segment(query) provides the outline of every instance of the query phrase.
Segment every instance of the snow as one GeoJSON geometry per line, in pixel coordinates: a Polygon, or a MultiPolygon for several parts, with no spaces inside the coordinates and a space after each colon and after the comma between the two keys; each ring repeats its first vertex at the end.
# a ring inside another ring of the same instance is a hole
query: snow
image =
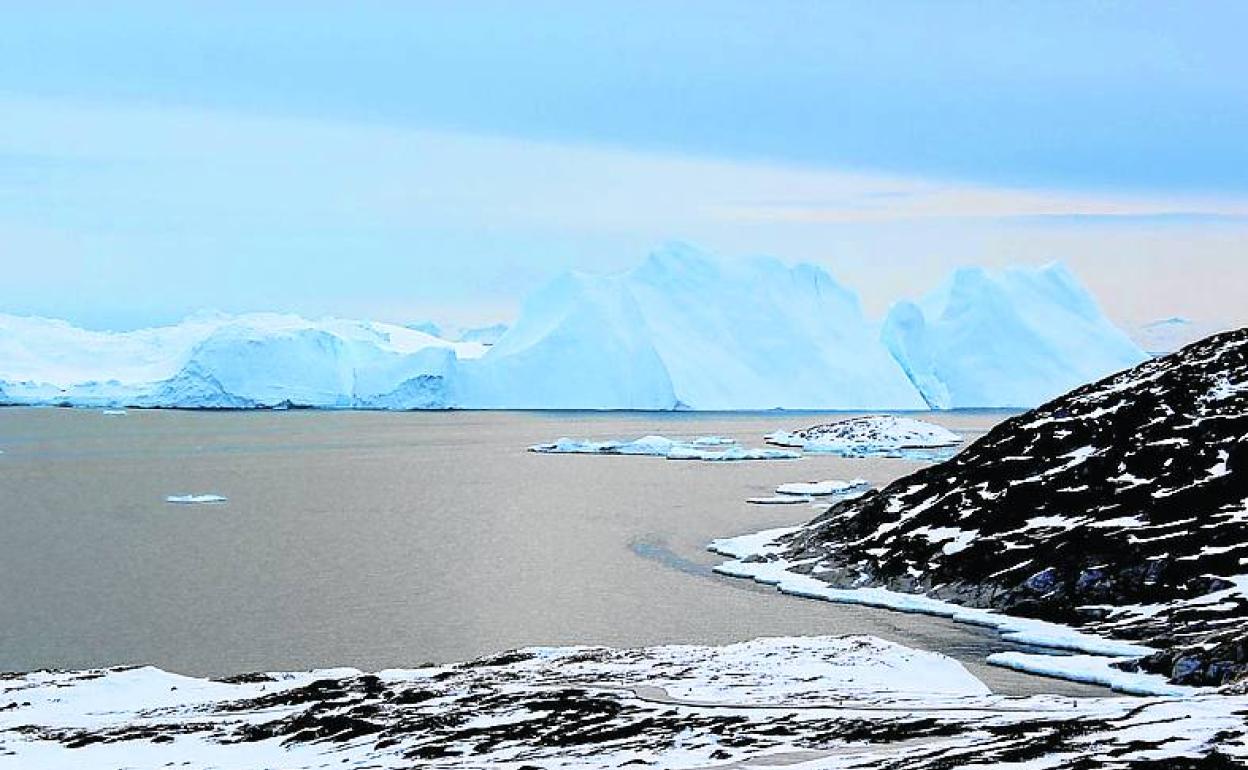
{"type": "Polygon", "coordinates": [[[990,664],[1034,674],[1105,686],[1120,692],[1137,695],[1176,696],[1189,695],[1201,692],[1200,688],[1169,684],[1164,676],[1126,671],[1113,666],[1131,661],[1130,657],[1111,657],[1095,655],[1052,655],[1007,651],[989,655],[987,660],[990,664]]]}
{"type": "MultiPolygon", "coordinates": [[[[718,573],[774,586],[783,593],[814,599],[946,617],[958,622],[995,629],[1004,640],[1017,644],[1122,659],[1140,657],[1156,651],[1146,646],[1087,633],[1056,623],[1001,614],[991,610],[966,607],[919,594],[901,593],[878,587],[836,588],[813,576],[793,571],[789,562],[776,557],[786,549],[780,541],[799,528],[785,528],[712,541],[708,549],[733,559],[713,568],[718,573]]],[[[1087,682],[1090,667],[1079,655],[1046,656],[1044,674],[1087,682]]],[[[1112,687],[1130,687],[1137,692],[1151,681],[1157,694],[1172,694],[1163,678],[1148,679],[1120,677],[1104,683],[1112,687]]],[[[932,532],[937,539],[952,539],[955,548],[963,548],[973,540],[974,532],[932,532]]],[[[1029,662],[1010,658],[991,661],[998,665],[1022,665],[1029,662]]]]}
{"type": "Polygon", "coordinates": [[[554,442],[529,446],[529,451],[550,454],[594,454],[658,456],[673,460],[731,461],[799,459],[801,453],[765,448],[750,448],[739,446],[732,440],[717,436],[706,436],[687,439],[674,439],[662,436],[649,435],[633,440],[610,440],[596,441],[583,439],[561,438],[554,442]]]}
{"type": "Polygon", "coordinates": [[[166,502],[176,504],[203,504],[222,503],[227,502],[227,498],[223,496],[215,494],[187,494],[185,495],[173,495],[166,497],[166,502]]]}
{"type": "MultiPolygon", "coordinates": [[[[656,768],[815,766],[827,769],[906,766],[921,770],[968,766],[1066,767],[1074,760],[1092,770],[1151,760],[1150,766],[1205,765],[1210,758],[1230,767],[1248,758],[1248,734],[1243,723],[1248,697],[1187,692],[1140,698],[994,695],[959,663],[945,656],[861,635],[755,639],[725,646],[675,645],[630,649],[599,647],[532,647],[456,665],[387,670],[367,675],[353,669],[277,673],[229,683],[184,676],[150,667],[10,674],[0,680],[0,769],[62,768],[66,770],[183,768],[248,770],[328,768],[358,769],[523,767],[600,768],[638,765],[656,768]]],[[[1017,655],[1010,663],[1041,669],[1047,656],[1017,655]]],[[[1090,681],[1100,662],[1080,660],[1090,681]]]]}
{"type": "Polygon", "coordinates": [[[807,452],[833,453],[848,456],[859,456],[903,453],[907,451],[944,448],[957,445],[963,440],[961,436],[939,425],[913,418],[893,415],[872,415],[847,419],[832,423],[817,425],[795,431],[776,431],[764,436],[766,442],[774,445],[799,448],[807,452]]]}
{"type": "Polygon", "coordinates": [[[1077,386],[1145,361],[1146,354],[1104,315],[1089,292],[1059,263],[1040,268],[1016,267],[993,274],[979,268],[958,269],[945,285],[917,302],[900,302],[890,310],[880,337],[932,408],[1030,407],[1043,403],[1077,386]]]}

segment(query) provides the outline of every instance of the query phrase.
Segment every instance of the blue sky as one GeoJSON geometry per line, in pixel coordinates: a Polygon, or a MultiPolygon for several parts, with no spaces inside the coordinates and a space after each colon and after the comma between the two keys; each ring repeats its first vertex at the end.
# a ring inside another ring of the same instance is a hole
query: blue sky
{"type": "Polygon", "coordinates": [[[38,3],[8,4],[0,31],[0,260],[7,274],[0,310],[51,315],[114,329],[170,320],[198,309],[272,309],[411,320],[427,316],[464,324],[508,317],[521,294],[564,268],[625,268],[663,239],[687,239],[726,253],[764,252],[823,263],[880,312],[889,299],[926,290],[955,265],[1066,260],[1093,288],[1113,314],[1126,320],[1181,313],[1245,321],[1241,287],[1248,280],[1248,58],[1242,42],[1248,9],[1243,3],[671,2],[589,3],[38,3]]]}

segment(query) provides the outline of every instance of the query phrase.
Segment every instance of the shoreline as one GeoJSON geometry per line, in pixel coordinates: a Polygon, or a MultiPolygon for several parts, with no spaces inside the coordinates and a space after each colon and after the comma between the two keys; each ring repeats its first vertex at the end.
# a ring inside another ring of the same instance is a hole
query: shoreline
{"type": "Polygon", "coordinates": [[[1189,697],[1214,693],[1217,689],[1174,685],[1159,675],[1123,671],[1112,666],[1142,657],[1157,651],[1144,645],[1092,635],[1061,624],[1008,615],[991,610],[965,607],[918,594],[905,594],[875,587],[839,589],[808,575],[789,571],[787,561],[750,559],[777,555],[776,540],[801,528],[801,524],[713,540],[706,549],[730,559],[712,568],[718,574],[774,587],[779,592],[801,598],[946,618],[958,623],[994,629],[1004,641],[1058,652],[1054,654],[1007,651],[986,656],[989,664],[1037,676],[1098,685],[1127,695],[1162,697],[1189,697]]]}

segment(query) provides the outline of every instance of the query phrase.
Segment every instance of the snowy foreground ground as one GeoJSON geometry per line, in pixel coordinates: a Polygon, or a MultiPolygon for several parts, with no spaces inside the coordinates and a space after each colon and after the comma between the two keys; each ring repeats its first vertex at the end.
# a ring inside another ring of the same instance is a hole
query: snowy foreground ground
{"type": "Polygon", "coordinates": [[[462,664],[364,674],[350,669],[247,676],[224,681],[195,679],[148,668],[9,675],[0,680],[0,768],[234,768],[604,768],[631,765],[659,768],[745,767],[882,768],[1027,767],[1175,767],[1167,759],[1204,756],[1208,767],[1231,766],[1230,758],[1248,761],[1248,696],[1071,699],[1057,696],[996,697],[957,662],[944,656],[860,636],[763,639],[725,647],[673,646],[628,650],[594,647],[530,648],[462,664]]]}

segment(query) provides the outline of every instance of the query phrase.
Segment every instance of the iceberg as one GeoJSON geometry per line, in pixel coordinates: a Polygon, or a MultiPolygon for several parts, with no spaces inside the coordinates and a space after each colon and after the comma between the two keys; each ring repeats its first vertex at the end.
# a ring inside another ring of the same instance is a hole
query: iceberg
{"type": "Polygon", "coordinates": [[[723,260],[682,243],[659,248],[633,270],[609,275],[568,272],[527,297],[516,321],[452,334],[428,321],[406,326],[335,318],[312,320],[285,314],[196,315],[178,324],[126,332],[89,331],[58,320],[0,315],[0,404],[96,407],[426,409],[762,410],[767,409],[903,410],[1036,405],[1053,394],[1140,361],[1145,354],[1103,317],[1089,294],[1061,267],[1009,270],[995,277],[976,269],[960,270],[945,287],[920,303],[899,302],[881,327],[863,314],[857,297],[818,266],[785,264],[771,257],[723,260]]]}
{"type": "Polygon", "coordinates": [[[913,450],[928,450],[957,446],[963,440],[960,435],[936,424],[911,418],[892,415],[871,415],[846,419],[836,422],[816,425],[796,431],[776,431],[763,437],[767,443],[779,446],[800,448],[805,452],[839,454],[845,456],[892,455],[903,454],[913,450]]]}
{"type": "Polygon", "coordinates": [[[1041,268],[1011,268],[994,275],[980,268],[958,269],[945,285],[918,302],[902,301],[892,307],[881,330],[881,339],[932,409],[965,408],[1034,407],[1075,387],[1138,364],[1148,356],[1104,315],[1092,296],[1064,266],[1055,263],[1041,268]]]}
{"type": "Polygon", "coordinates": [[[631,441],[619,440],[594,441],[568,438],[561,438],[554,442],[530,446],[528,451],[549,454],[594,454],[656,456],[674,460],[726,461],[796,459],[800,457],[800,453],[764,448],[749,448],[738,446],[734,440],[718,436],[708,436],[679,440],[650,434],[631,441]]]}
{"type": "Polygon", "coordinates": [[[336,319],[313,321],[290,315],[250,314],[239,316],[198,316],[172,326],[117,333],[82,330],[61,321],[0,315],[0,375],[7,403],[117,407],[268,408],[280,407],[363,408],[439,408],[450,406],[457,364],[481,356],[487,349],[481,344],[449,342],[416,330],[388,324],[336,319]]]}
{"type": "Polygon", "coordinates": [[[873,326],[864,316],[855,295],[835,282],[823,269],[809,265],[789,267],[772,257],[735,261],[718,260],[685,244],[672,244],[653,253],[641,266],[622,274],[605,276],[568,273],[527,299],[516,322],[481,359],[467,367],[465,407],[724,410],[796,408],[925,408],[925,404],[897,363],[879,343],[873,326]]]}

